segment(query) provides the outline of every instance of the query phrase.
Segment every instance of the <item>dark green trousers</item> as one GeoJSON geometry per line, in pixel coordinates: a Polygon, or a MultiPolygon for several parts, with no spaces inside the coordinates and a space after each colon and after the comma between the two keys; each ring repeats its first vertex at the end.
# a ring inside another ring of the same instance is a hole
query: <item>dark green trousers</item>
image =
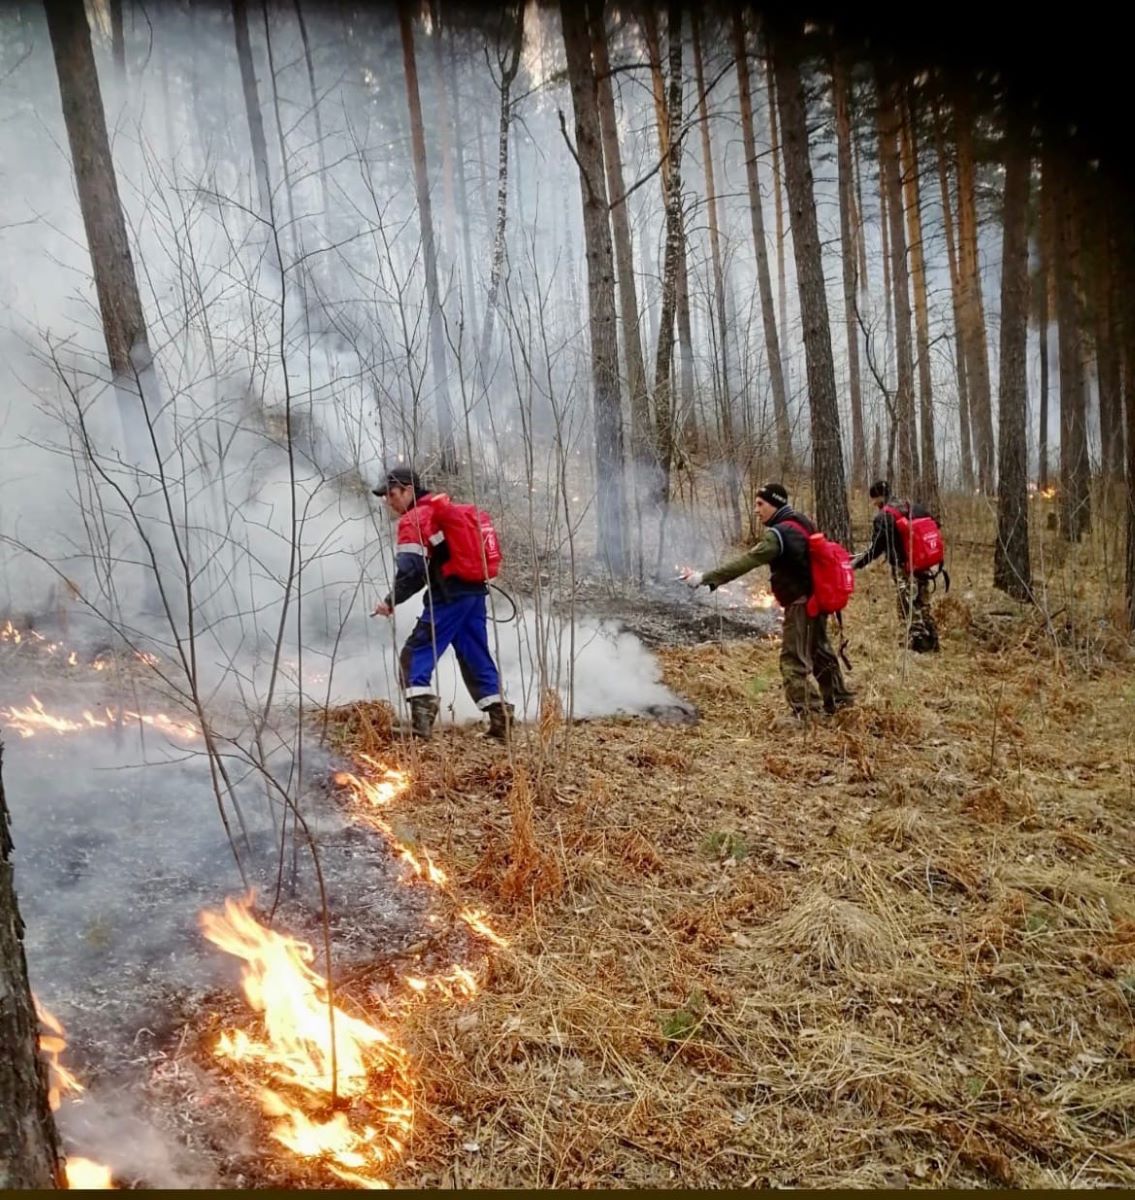
{"type": "Polygon", "coordinates": [[[831,712],[852,702],[852,696],[843,679],[839,660],[827,637],[827,616],[807,617],[805,600],[800,600],[785,608],[780,661],[780,668],[787,701],[795,714],[831,712]]]}

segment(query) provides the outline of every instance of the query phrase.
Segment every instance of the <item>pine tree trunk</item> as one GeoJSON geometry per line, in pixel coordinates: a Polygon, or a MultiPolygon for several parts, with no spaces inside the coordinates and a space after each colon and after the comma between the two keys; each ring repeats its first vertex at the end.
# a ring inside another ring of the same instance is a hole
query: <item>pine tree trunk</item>
{"type": "Polygon", "coordinates": [[[1121,311],[1121,336],[1123,352],[1123,384],[1126,420],[1126,479],[1124,491],[1127,511],[1126,530],[1126,562],[1125,583],[1127,627],[1135,632],[1135,240],[1129,222],[1117,225],[1120,242],[1120,262],[1125,264],[1123,276],[1123,305],[1121,311]]]}
{"type": "Polygon", "coordinates": [[[623,347],[630,401],[630,447],[635,476],[653,477],[658,468],[658,453],[651,427],[649,396],[641,335],[632,236],[623,173],[616,112],[608,56],[603,0],[590,0],[590,27],[593,58],[597,80],[599,109],[608,192],[611,199],[611,215],[623,335],[623,347]]]}
{"type": "Polygon", "coordinates": [[[955,240],[945,135],[940,110],[935,102],[933,111],[936,154],[951,291],[951,299],[955,330],[955,344],[954,351],[959,413],[961,484],[966,493],[972,493],[975,485],[973,465],[972,426],[968,394],[968,382],[964,341],[964,323],[961,310],[961,279],[955,240]]]}
{"type": "Polygon", "coordinates": [[[866,448],[862,404],[859,350],[859,331],[856,317],[857,259],[852,144],[847,67],[838,51],[833,57],[831,65],[836,126],[842,272],[845,315],[845,327],[849,364],[849,391],[851,410],[852,438],[851,478],[856,485],[867,486],[866,448]]]}
{"type": "MultiPolygon", "coordinates": [[[[765,60],[768,103],[770,145],[774,200],[774,216],[778,282],[778,302],[779,332],[788,330],[785,248],[785,232],[780,139],[775,77],[771,56],[766,54],[765,60]]],[[[792,391],[793,366],[791,356],[785,360],[786,391],[792,391]]]]}
{"type": "MultiPolygon", "coordinates": [[[[861,156],[857,139],[851,136],[852,163],[855,186],[855,208],[852,220],[852,226],[858,253],[858,281],[861,298],[866,301],[869,295],[869,276],[866,253],[866,239],[863,235],[864,208],[862,191],[861,156]]],[[[849,86],[849,110],[851,96],[849,86]]]]}
{"type": "MultiPolygon", "coordinates": [[[[13,847],[2,777],[3,746],[0,742],[0,1046],[4,1049],[0,1059],[0,1190],[49,1189],[64,1186],[58,1139],[49,1103],[46,1067],[38,1052],[38,1023],[29,982],[23,942],[24,929],[14,888],[13,847]]],[[[79,13],[87,20],[80,4],[79,13]]]]}
{"type": "Polygon", "coordinates": [[[612,575],[626,576],[623,424],[618,373],[614,274],[607,192],[605,180],[597,88],[590,50],[590,40],[585,10],[573,0],[561,0],[561,21],[575,121],[575,149],[578,160],[588,278],[589,320],[594,404],[599,553],[612,575]]]}
{"type": "Polygon", "coordinates": [[[430,195],[427,158],[415,53],[411,6],[408,0],[399,0],[398,9],[409,117],[416,192],[419,214],[427,297],[430,351],[436,398],[436,413],[440,456],[439,467],[444,473],[456,472],[458,462],[448,377],[448,357],[440,302],[436,245],[430,195]]]}
{"type": "MultiPolygon", "coordinates": [[[[887,359],[894,345],[893,286],[892,281],[892,253],[890,235],[890,219],[886,180],[886,175],[880,158],[878,169],[880,229],[882,256],[885,324],[885,350],[887,359]]],[[[878,136],[878,109],[875,116],[878,136]]],[[[887,374],[885,365],[882,374],[887,374]]]]}
{"type": "Polygon", "coordinates": [[[116,379],[126,379],[149,364],[150,356],[146,328],[113,166],[87,19],[82,0],[47,0],[45,6],[81,211],[90,254],[110,367],[116,379]]]}
{"type": "Polygon", "coordinates": [[[328,226],[330,219],[330,207],[328,190],[325,140],[309,35],[303,9],[302,0],[293,0],[303,49],[317,143],[321,205],[325,238],[330,245],[333,236],[328,226]]]}
{"type": "Polygon", "coordinates": [[[511,88],[517,74],[523,43],[523,24],[524,4],[518,4],[515,10],[515,19],[508,60],[501,58],[500,63],[498,141],[498,176],[496,212],[489,287],[484,320],[482,327],[479,359],[482,372],[486,371],[491,347],[506,247],[509,152],[509,135],[512,111],[511,88]]]}
{"type": "Polygon", "coordinates": [[[434,74],[433,96],[437,107],[437,118],[434,124],[440,145],[442,162],[443,234],[441,273],[447,279],[455,269],[457,250],[456,225],[456,192],[454,158],[451,143],[452,119],[449,110],[447,90],[445,86],[445,65],[443,57],[443,29],[437,0],[430,0],[431,28],[429,38],[433,51],[432,55],[434,74]]]}
{"type": "Polygon", "coordinates": [[[906,239],[903,217],[903,199],[898,147],[899,119],[897,103],[897,85],[879,69],[878,76],[878,117],[879,155],[887,202],[895,323],[897,374],[895,399],[898,457],[898,487],[901,494],[921,501],[917,445],[917,430],[914,403],[912,338],[906,239]]]}
{"type": "Polygon", "coordinates": [[[1082,336],[1080,239],[1078,225],[1078,198],[1069,179],[1070,167],[1058,159],[1052,166],[1052,177],[1058,181],[1054,196],[1057,237],[1055,267],[1060,369],[1060,529],[1064,539],[1078,542],[1091,526],[1090,468],[1086,423],[1086,388],[1082,336]]]}
{"type": "Polygon", "coordinates": [[[1039,204],[1040,229],[1038,238],[1039,280],[1038,290],[1039,366],[1040,376],[1038,474],[1039,487],[1043,490],[1049,487],[1049,449],[1048,445],[1050,368],[1049,341],[1049,328],[1054,304],[1050,303],[1053,286],[1054,212],[1051,197],[1053,182],[1042,159],[1039,204]]]}
{"type": "Polygon", "coordinates": [[[250,42],[246,0],[232,0],[235,41],[240,70],[253,159],[258,187],[260,209],[262,216],[270,212],[272,195],[268,155],[250,42]]]}
{"type": "Polygon", "coordinates": [[[805,350],[813,452],[813,483],[816,500],[816,521],[828,537],[850,547],[851,537],[825,282],[815,206],[812,168],[809,153],[804,92],[794,42],[775,39],[771,46],[777,87],[787,189],[805,350]]]}
{"type": "MultiPolygon", "coordinates": [[[[694,413],[693,356],[688,274],[680,176],[682,112],[681,3],[671,2],[669,9],[669,79],[664,81],[657,23],[653,6],[643,9],[642,26],[650,63],[658,131],[661,167],[659,174],[667,222],[667,244],[669,248],[671,213],[676,218],[673,285],[675,290],[674,305],[677,319],[680,369],[679,413],[669,413],[669,455],[673,458],[674,430],[687,427],[694,413]]],[[[658,370],[656,361],[656,418],[661,419],[658,409],[658,370]]],[[[660,444],[660,457],[665,458],[668,452],[660,444]]],[[[667,348],[667,362],[672,358],[672,351],[667,348]]],[[[665,337],[665,328],[659,336],[665,337]]]]}
{"type": "Polygon", "coordinates": [[[450,30],[448,86],[451,90],[451,100],[455,117],[456,178],[463,259],[464,281],[463,295],[468,324],[473,339],[479,348],[481,327],[478,305],[477,289],[472,258],[472,233],[466,169],[463,111],[457,88],[459,76],[455,37],[450,30]]]}
{"type": "Polygon", "coordinates": [[[936,447],[936,436],[932,387],[927,289],[924,255],[917,135],[917,113],[909,89],[902,110],[901,131],[901,157],[911,263],[911,282],[914,296],[920,407],[921,494],[923,502],[934,513],[941,513],[936,447]]]}
{"type": "Polygon", "coordinates": [[[779,463],[782,473],[792,466],[791,432],[770,275],[757,161],[751,94],[750,73],[743,20],[739,12],[733,14],[733,36],[737,70],[743,141],[760,302],[773,401],[779,463]]]}
{"type": "Polygon", "coordinates": [[[739,541],[742,533],[742,517],[740,505],[741,482],[738,467],[738,449],[734,427],[729,365],[729,335],[726,311],[726,291],[718,222],[719,198],[717,194],[712,142],[710,128],[699,20],[696,8],[691,10],[692,36],[706,192],[706,212],[709,231],[714,292],[714,308],[717,321],[721,382],[719,405],[719,422],[724,456],[726,460],[726,485],[731,514],[731,533],[734,541],[739,541]]]}
{"type": "Polygon", "coordinates": [[[126,66],[124,25],[123,14],[123,0],[109,0],[109,12],[112,42],[112,55],[118,82],[124,85],[127,79],[126,66]]]}
{"type": "Polygon", "coordinates": [[[992,494],[994,479],[994,444],[991,395],[985,324],[978,255],[972,108],[964,91],[957,91],[954,105],[954,128],[958,168],[958,247],[961,284],[961,308],[967,352],[967,377],[977,463],[978,485],[983,493],[992,494]]]}
{"type": "Polygon", "coordinates": [[[1111,223],[1107,204],[1101,202],[1097,207],[1098,218],[1094,223],[1095,258],[1092,280],[1094,296],[1094,335],[1096,354],[1101,452],[1101,469],[1106,480],[1122,478],[1124,467],[1123,442],[1123,423],[1118,332],[1116,322],[1117,297],[1114,286],[1116,250],[1111,233],[1111,223]]]}
{"type": "Polygon", "coordinates": [[[1028,123],[1010,117],[1006,138],[1001,303],[999,418],[998,531],[994,561],[994,586],[1019,600],[1031,599],[1029,529],[1026,354],[1028,330],[1028,197],[1031,166],[1028,123]]]}

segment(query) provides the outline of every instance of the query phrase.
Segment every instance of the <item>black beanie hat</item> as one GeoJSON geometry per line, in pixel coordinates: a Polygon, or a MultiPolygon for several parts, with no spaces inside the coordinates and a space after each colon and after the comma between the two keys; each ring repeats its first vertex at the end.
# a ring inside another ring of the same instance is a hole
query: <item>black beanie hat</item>
{"type": "Polygon", "coordinates": [[[775,508],[779,509],[788,503],[788,494],[784,484],[777,482],[764,484],[757,492],[757,496],[775,508]]]}

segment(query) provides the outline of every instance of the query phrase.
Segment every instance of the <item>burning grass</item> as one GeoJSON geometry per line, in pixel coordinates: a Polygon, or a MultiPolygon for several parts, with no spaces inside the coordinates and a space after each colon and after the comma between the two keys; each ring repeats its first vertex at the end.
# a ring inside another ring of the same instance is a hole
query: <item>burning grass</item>
{"type": "MultiPolygon", "coordinates": [[[[865,576],[850,619],[859,707],[804,731],[768,733],[781,708],[774,642],[711,644],[663,652],[666,682],[699,706],[700,724],[673,728],[620,719],[579,725],[553,771],[536,728],[518,740],[511,757],[460,730],[445,730],[413,759],[413,785],[399,800],[446,873],[451,901],[483,913],[494,931],[478,994],[408,1008],[398,1034],[413,1066],[415,1129],[391,1181],[409,1186],[1135,1185],[1131,1015],[1135,989],[1131,806],[1134,772],[1128,675],[1105,660],[1078,672],[1033,611],[989,617],[1006,603],[985,593],[960,555],[939,657],[904,657],[886,573],[865,576]]],[[[366,750],[394,762],[384,719],[333,723],[347,744],[368,728],[366,750]]]]}

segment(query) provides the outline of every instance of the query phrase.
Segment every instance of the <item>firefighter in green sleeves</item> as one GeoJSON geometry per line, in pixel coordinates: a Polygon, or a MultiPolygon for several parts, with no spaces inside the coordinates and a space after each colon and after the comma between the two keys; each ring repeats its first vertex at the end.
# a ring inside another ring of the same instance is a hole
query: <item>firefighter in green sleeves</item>
{"type": "Polygon", "coordinates": [[[712,590],[760,566],[769,565],[771,591],[785,612],[779,664],[788,705],[798,718],[822,711],[830,714],[853,703],[853,695],[845,684],[838,657],[828,639],[826,615],[808,616],[807,602],[813,590],[808,539],[817,529],[809,519],[791,508],[784,484],[770,482],[758,490],[754,508],[764,528],[763,536],[750,551],[709,572],[684,572],[682,578],[692,589],[703,585],[712,590]]]}

